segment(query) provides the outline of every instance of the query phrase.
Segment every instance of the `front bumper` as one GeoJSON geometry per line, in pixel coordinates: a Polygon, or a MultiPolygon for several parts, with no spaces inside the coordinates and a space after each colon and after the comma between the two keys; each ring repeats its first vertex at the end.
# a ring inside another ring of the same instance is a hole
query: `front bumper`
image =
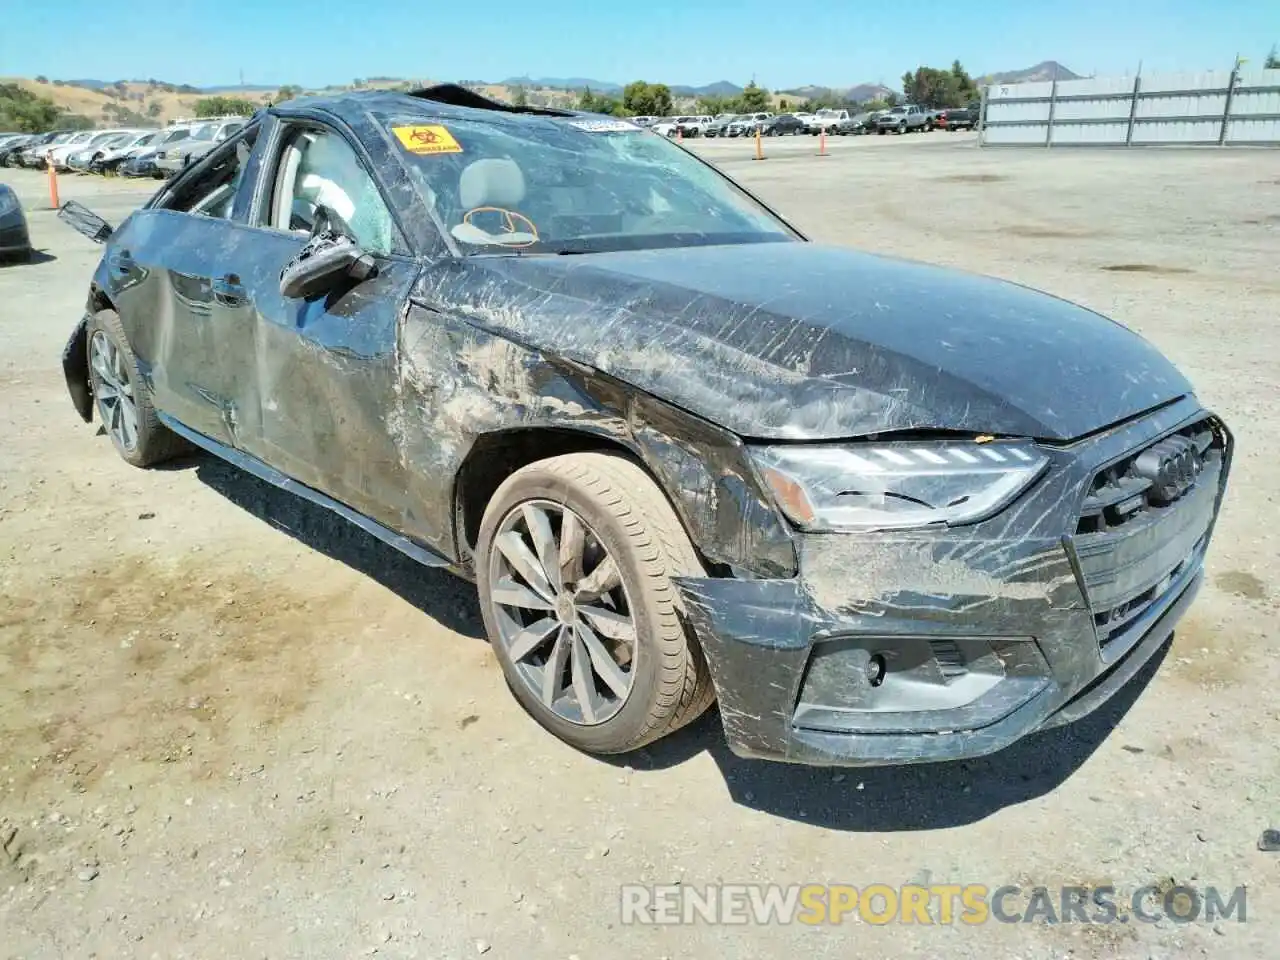
{"type": "Polygon", "coordinates": [[[880,765],[960,759],[992,753],[1035,731],[1079,719],[1108,700],[1162,647],[1200,588],[1204,556],[1229,472],[1232,440],[1222,423],[1189,398],[1097,437],[1054,451],[1051,470],[1033,489],[995,518],[963,528],[860,535],[798,536],[800,576],[788,580],[686,579],[679,582],[685,607],[711,667],[727,741],[739,756],[828,765],[880,765]],[[1213,425],[1216,446],[1197,485],[1176,501],[1102,536],[1078,533],[1082,506],[1099,470],[1162,437],[1207,420],[1213,425]]]}

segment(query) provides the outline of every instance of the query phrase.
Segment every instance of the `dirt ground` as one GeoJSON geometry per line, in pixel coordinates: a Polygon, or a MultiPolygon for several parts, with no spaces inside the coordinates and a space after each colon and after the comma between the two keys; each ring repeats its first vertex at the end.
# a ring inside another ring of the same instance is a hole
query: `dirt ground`
{"type": "MultiPolygon", "coordinates": [[[[764,162],[739,140],[694,145],[816,238],[968,268],[1043,288],[1116,317],[1166,350],[1236,431],[1239,451],[1204,590],[1161,662],[1096,715],[979,761],[898,769],[832,771],[741,761],[726,751],[715,712],[679,736],[617,763],[581,756],[546,735],[514,705],[484,638],[472,587],[414,564],[339,520],[205,457],[146,472],[131,468],[71,409],[58,364],[61,347],[80,311],[99,249],[53,219],[41,174],[0,170],[28,206],[39,262],[0,269],[0,854],[0,954],[11,957],[349,957],[496,958],[1069,957],[1275,957],[1280,936],[1280,854],[1257,849],[1263,828],[1280,827],[1277,462],[1267,437],[1279,430],[1280,170],[1275,152],[976,150],[970,135],[835,140],[825,158],[808,137],[766,142],[764,162]],[[622,883],[756,883],[1090,884],[1247,887],[1247,922],[1196,923],[774,926],[631,926],[619,922],[622,883]]],[[[63,177],[61,190],[118,222],[153,186],[63,177]]]]}

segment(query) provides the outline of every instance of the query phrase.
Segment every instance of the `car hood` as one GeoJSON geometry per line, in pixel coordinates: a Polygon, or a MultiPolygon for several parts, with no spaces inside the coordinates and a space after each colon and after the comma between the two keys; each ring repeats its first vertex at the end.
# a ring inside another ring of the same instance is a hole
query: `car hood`
{"type": "Polygon", "coordinates": [[[742,435],[762,439],[836,439],[893,431],[955,431],[1069,440],[1122,421],[1192,391],[1184,377],[1147,340],[1088,309],[1018,285],[964,272],[807,242],[773,242],[571,256],[471,257],[424,270],[414,299],[547,353],[586,364],[742,435]]]}

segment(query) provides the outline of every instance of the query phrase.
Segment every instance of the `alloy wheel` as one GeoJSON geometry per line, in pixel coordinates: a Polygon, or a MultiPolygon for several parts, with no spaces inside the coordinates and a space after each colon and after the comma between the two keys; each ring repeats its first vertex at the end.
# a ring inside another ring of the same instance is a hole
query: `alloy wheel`
{"type": "Polygon", "coordinates": [[[489,602],[503,647],[519,678],[546,708],[562,719],[578,725],[591,726],[609,721],[623,707],[632,689],[639,652],[636,623],[617,562],[588,523],[568,506],[544,500],[529,500],[514,507],[501,521],[490,553],[489,602]]]}
{"type": "Polygon", "coordinates": [[[130,451],[136,448],[138,433],[138,417],[133,388],[125,358],[115,345],[100,329],[93,333],[90,344],[90,362],[93,373],[94,391],[102,420],[109,433],[123,449],[130,451]]]}

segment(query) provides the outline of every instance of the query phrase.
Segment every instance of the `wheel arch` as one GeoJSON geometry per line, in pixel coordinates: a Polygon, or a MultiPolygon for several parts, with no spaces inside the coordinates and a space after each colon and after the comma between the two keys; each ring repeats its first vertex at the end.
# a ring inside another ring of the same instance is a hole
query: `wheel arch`
{"type": "Polygon", "coordinates": [[[88,348],[88,321],[90,316],[104,310],[115,310],[114,305],[103,289],[95,283],[91,285],[86,305],[86,313],[77,324],[63,350],[62,363],[64,375],[73,404],[80,417],[87,423],[91,423],[93,418],[93,398],[89,371],[88,348]]]}
{"type": "Polygon", "coordinates": [[[714,576],[730,576],[735,567],[763,577],[793,577],[799,568],[794,539],[753,472],[740,440],[717,427],[648,395],[631,393],[626,399],[615,397],[615,404],[602,403],[595,422],[515,424],[477,435],[453,477],[453,539],[460,564],[469,568],[482,516],[498,486],[515,471],[534,462],[567,453],[613,451],[635,463],[651,478],[675,513],[705,569],[714,576]]]}
{"type": "Polygon", "coordinates": [[[645,472],[668,502],[705,565],[715,566],[714,562],[702,555],[695,532],[682,506],[652,468],[637,446],[622,439],[592,431],[563,426],[539,425],[502,429],[478,435],[459,468],[454,485],[454,533],[460,559],[470,566],[484,514],[496,491],[506,479],[521,469],[534,463],[565,454],[592,452],[614,453],[633,463],[645,472]]]}

